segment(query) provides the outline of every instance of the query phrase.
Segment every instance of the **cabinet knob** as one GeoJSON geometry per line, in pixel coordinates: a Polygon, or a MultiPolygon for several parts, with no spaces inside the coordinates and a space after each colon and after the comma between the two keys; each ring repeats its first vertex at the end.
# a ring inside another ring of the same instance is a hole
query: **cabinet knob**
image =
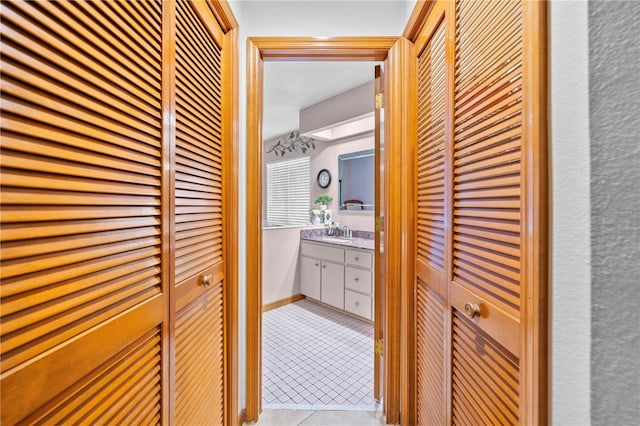
{"type": "Polygon", "coordinates": [[[466,315],[470,318],[473,318],[477,316],[480,316],[480,309],[478,305],[476,304],[470,303],[466,303],[465,306],[465,311],[466,315]]]}
{"type": "Polygon", "coordinates": [[[359,277],[355,277],[354,280],[356,282],[360,281],[359,280],[359,277]]]}
{"type": "Polygon", "coordinates": [[[315,263],[316,268],[318,265],[319,267],[319,263],[315,263]]]}
{"type": "Polygon", "coordinates": [[[355,306],[359,306],[359,302],[356,301],[355,304],[355,306]]]}
{"type": "Polygon", "coordinates": [[[359,261],[359,256],[355,256],[354,260],[355,258],[355,261],[359,261]]]}
{"type": "Polygon", "coordinates": [[[323,264],[322,267],[325,268],[326,268],[326,264],[323,264]]]}

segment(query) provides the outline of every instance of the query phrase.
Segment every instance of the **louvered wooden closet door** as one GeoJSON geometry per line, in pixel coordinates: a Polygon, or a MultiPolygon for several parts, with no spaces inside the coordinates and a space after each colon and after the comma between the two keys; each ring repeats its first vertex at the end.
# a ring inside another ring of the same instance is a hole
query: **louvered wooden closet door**
{"type": "Polygon", "coordinates": [[[176,288],[176,420],[176,424],[223,424],[223,385],[224,381],[223,346],[224,339],[223,324],[222,192],[222,158],[223,154],[222,133],[222,75],[223,69],[222,32],[206,3],[179,0],[176,11],[176,156],[175,188],[176,244],[175,260],[176,288]]]}
{"type": "Polygon", "coordinates": [[[521,162],[523,107],[523,61],[522,6],[521,1],[480,2],[456,1],[455,107],[453,169],[452,281],[450,291],[452,310],[452,419],[454,423],[467,423],[471,420],[492,424],[515,424],[519,422],[519,378],[521,282],[521,162]],[[466,304],[474,304],[481,308],[480,315],[469,320],[465,314],[466,304]]]}
{"type": "MultiPolygon", "coordinates": [[[[525,59],[525,16],[538,25],[535,6],[519,1],[486,1],[458,0],[436,2],[416,37],[418,88],[417,190],[415,314],[416,382],[416,415],[419,424],[522,424],[524,413],[532,419],[538,415],[534,392],[545,392],[532,382],[546,373],[533,371],[523,372],[523,353],[527,351],[530,370],[544,354],[532,346],[544,323],[535,323],[541,317],[524,306],[545,306],[525,294],[545,294],[534,286],[544,282],[532,264],[527,266],[524,259],[536,260],[533,243],[546,229],[534,229],[544,208],[533,205],[537,183],[530,181],[531,193],[525,194],[525,174],[534,176],[542,165],[525,159],[533,157],[545,140],[529,140],[526,131],[538,125],[532,121],[536,100],[525,99],[539,89],[526,88],[526,81],[536,81],[532,72],[540,59],[531,54],[525,59]],[[529,401],[523,399],[523,377],[528,377],[529,401]]],[[[532,25],[527,31],[545,31],[532,25]]]]}
{"type": "Polygon", "coordinates": [[[164,311],[167,299],[161,268],[162,199],[161,96],[161,2],[2,1],[2,52],[1,259],[1,413],[3,424],[41,422],[53,424],[152,424],[161,421],[164,311]]]}
{"type": "Polygon", "coordinates": [[[445,35],[446,37],[445,3],[441,2],[436,5],[421,35],[422,44],[419,48],[417,61],[418,73],[418,103],[417,178],[416,275],[415,288],[416,375],[417,423],[421,425],[440,425],[446,423],[446,386],[445,382],[446,366],[446,336],[445,331],[446,307],[445,238],[445,217],[451,213],[445,202],[445,140],[446,124],[450,123],[446,118],[447,73],[445,35]]]}

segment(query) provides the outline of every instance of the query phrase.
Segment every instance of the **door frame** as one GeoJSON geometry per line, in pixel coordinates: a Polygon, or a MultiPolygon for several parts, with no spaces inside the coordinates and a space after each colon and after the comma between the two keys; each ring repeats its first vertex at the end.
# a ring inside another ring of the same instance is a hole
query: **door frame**
{"type": "Polygon", "coordinates": [[[403,162],[407,128],[405,124],[409,110],[402,100],[408,98],[411,74],[409,64],[411,43],[399,37],[342,37],[322,39],[311,37],[251,37],[247,39],[247,140],[246,296],[246,422],[256,422],[262,409],[262,221],[262,181],[263,155],[262,132],[263,106],[263,61],[387,61],[385,85],[385,140],[387,144],[385,176],[390,188],[384,220],[385,240],[385,252],[387,257],[386,284],[386,315],[384,351],[384,413],[388,423],[398,423],[400,419],[400,344],[401,282],[412,274],[402,262],[412,244],[411,209],[405,207],[413,193],[412,185],[404,186],[409,180],[407,163],[403,162]]]}

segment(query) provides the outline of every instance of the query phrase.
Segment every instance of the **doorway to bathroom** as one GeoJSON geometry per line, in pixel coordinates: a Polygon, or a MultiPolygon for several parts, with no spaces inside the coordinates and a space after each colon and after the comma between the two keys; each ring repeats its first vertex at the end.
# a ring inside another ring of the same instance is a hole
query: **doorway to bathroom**
{"type": "Polygon", "coordinates": [[[378,372],[374,367],[374,323],[375,319],[374,263],[375,151],[382,108],[375,109],[376,75],[381,75],[379,62],[268,62],[264,64],[263,123],[262,128],[263,148],[262,309],[262,403],[266,409],[329,409],[377,411],[380,392],[373,392],[378,372]]]}
{"type": "MultiPolygon", "coordinates": [[[[262,196],[265,183],[263,172],[265,147],[262,143],[263,104],[264,61],[385,61],[385,68],[389,70],[384,86],[389,105],[383,141],[388,142],[379,153],[384,160],[376,166],[377,187],[385,197],[385,202],[376,201],[375,206],[380,209],[374,213],[374,248],[371,261],[371,271],[378,303],[371,307],[371,316],[376,319],[375,346],[378,361],[373,365],[381,371],[379,382],[375,384],[376,396],[383,396],[383,410],[388,422],[397,421],[399,409],[400,346],[400,317],[399,258],[392,253],[401,251],[403,229],[399,219],[401,215],[396,211],[392,217],[387,212],[390,207],[401,205],[404,194],[400,183],[402,175],[401,142],[403,136],[401,122],[404,110],[400,102],[401,79],[404,72],[402,57],[406,45],[395,37],[377,37],[319,40],[311,38],[248,38],[248,74],[247,143],[250,148],[247,153],[247,239],[247,408],[246,421],[256,421],[262,406],[263,368],[262,359],[263,333],[262,320],[263,298],[262,290],[263,252],[264,201],[262,196]]],[[[331,258],[332,254],[303,249],[301,243],[300,252],[323,268],[332,269],[330,263],[338,264],[341,257],[331,258]]],[[[360,249],[345,247],[342,262],[344,268],[353,267],[353,262],[362,262],[365,257],[346,253],[360,249]]],[[[306,136],[302,133],[291,137],[290,144],[299,136],[306,136]]],[[[351,296],[345,287],[344,297],[351,296]]],[[[375,350],[372,339],[370,350],[375,350]]],[[[302,144],[309,142],[301,139],[302,144]]]]}

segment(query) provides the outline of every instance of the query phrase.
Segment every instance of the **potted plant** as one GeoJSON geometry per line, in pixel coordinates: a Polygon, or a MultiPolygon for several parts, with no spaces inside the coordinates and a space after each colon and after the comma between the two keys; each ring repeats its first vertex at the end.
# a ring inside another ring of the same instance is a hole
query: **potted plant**
{"type": "Polygon", "coordinates": [[[327,207],[326,205],[327,203],[332,201],[333,199],[330,195],[326,194],[324,194],[319,196],[314,200],[314,204],[321,204],[320,209],[324,211],[327,207]]]}

